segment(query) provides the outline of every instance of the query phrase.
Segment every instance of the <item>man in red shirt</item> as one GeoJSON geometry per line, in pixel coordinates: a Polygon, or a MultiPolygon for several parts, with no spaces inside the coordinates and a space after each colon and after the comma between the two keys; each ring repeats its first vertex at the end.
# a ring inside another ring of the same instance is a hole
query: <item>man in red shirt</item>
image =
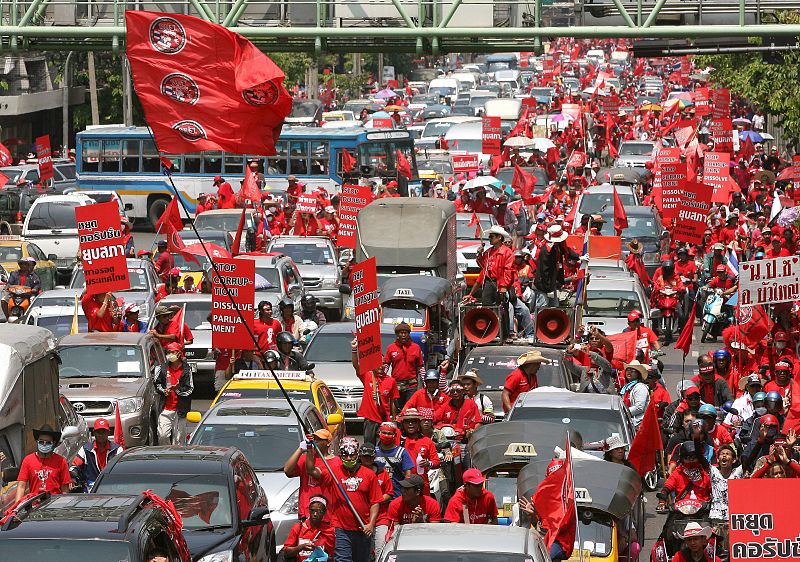
{"type": "Polygon", "coordinates": [[[395,327],[396,340],[387,347],[383,362],[391,366],[391,376],[396,380],[400,395],[398,407],[402,409],[405,404],[417,390],[419,386],[419,381],[425,377],[425,366],[422,351],[419,345],[412,341],[410,336],[411,326],[403,321],[395,327]]]}
{"type": "Polygon", "coordinates": [[[120,331],[120,317],[116,312],[116,306],[114,302],[114,296],[109,292],[92,295],[85,293],[81,296],[81,304],[88,323],[88,330],[91,332],[115,332],[120,331]]]}
{"type": "Polygon", "coordinates": [[[167,244],[166,240],[162,240],[157,243],[157,253],[154,259],[154,265],[157,273],[163,282],[166,282],[170,271],[175,267],[174,258],[171,253],[167,251],[167,244]]]}
{"type": "Polygon", "coordinates": [[[235,195],[231,185],[220,176],[215,176],[213,184],[217,187],[218,207],[220,209],[231,209],[235,208],[235,195]]]}
{"type": "Polygon", "coordinates": [[[276,349],[275,337],[282,329],[281,323],[276,319],[272,317],[273,307],[270,301],[264,300],[258,303],[258,317],[254,323],[254,332],[258,339],[258,347],[263,352],[276,349]]]}
{"type": "Polygon", "coordinates": [[[441,521],[440,507],[437,501],[428,494],[426,494],[427,484],[420,475],[412,475],[400,482],[401,490],[401,495],[389,503],[388,516],[390,527],[388,539],[391,535],[395,526],[408,524],[437,522],[441,521]]]}
{"type": "Polygon", "coordinates": [[[506,302],[508,292],[512,287],[516,271],[513,251],[503,242],[511,236],[502,227],[495,225],[486,231],[491,247],[485,252],[482,244],[478,249],[476,261],[481,270],[478,278],[470,291],[470,297],[480,286],[482,304],[489,306],[498,305],[501,301],[506,302]]]}
{"type": "Polygon", "coordinates": [[[642,325],[641,321],[643,316],[642,312],[637,309],[633,309],[628,315],[627,319],[628,327],[623,330],[623,332],[636,332],[636,350],[641,353],[643,357],[642,361],[647,362],[650,358],[650,350],[661,350],[661,345],[655,332],[651,328],[642,325]]]}
{"type": "Polygon", "coordinates": [[[335,528],[336,539],[334,559],[338,562],[370,562],[372,552],[373,536],[379,511],[379,507],[383,497],[375,473],[360,464],[358,443],[353,439],[344,439],[340,446],[341,463],[330,466],[332,471],[322,470],[316,466],[313,447],[309,448],[306,457],[306,469],[309,476],[321,482],[323,488],[330,499],[332,522],[335,528]],[[340,486],[348,495],[350,501],[361,522],[357,520],[352,510],[340,491],[340,486]]]}
{"type": "Polygon", "coordinates": [[[504,413],[509,413],[519,395],[523,393],[538,387],[537,372],[543,363],[551,364],[550,360],[542,356],[541,352],[537,350],[532,350],[518,357],[517,362],[518,367],[511,372],[506,378],[501,396],[504,413]]]}
{"type": "Polygon", "coordinates": [[[769,248],[765,249],[765,259],[770,259],[780,257],[786,257],[790,255],[789,251],[783,245],[783,239],[779,236],[776,235],[771,237],[771,244],[769,248]]]}
{"type": "Polygon", "coordinates": [[[356,373],[364,387],[360,406],[357,415],[364,418],[364,443],[377,443],[378,429],[380,424],[396,417],[397,411],[397,401],[400,396],[396,380],[388,374],[387,366],[362,374],[359,369],[358,360],[357,339],[353,339],[351,343],[351,361],[356,373]]]}
{"type": "Polygon", "coordinates": [[[335,530],[331,524],[324,519],[327,513],[327,501],[323,496],[317,495],[310,499],[307,505],[309,515],[307,519],[294,524],[289,533],[284,543],[284,552],[287,559],[295,558],[298,562],[302,562],[311,555],[315,548],[319,547],[327,554],[328,558],[332,558],[334,553],[335,539],[335,530]]]}
{"type": "Polygon", "coordinates": [[[64,457],[53,452],[55,446],[61,441],[61,432],[53,430],[51,426],[45,425],[40,428],[32,430],[37,444],[37,451],[26,456],[23,460],[19,471],[15,502],[16,504],[28,493],[39,493],[47,491],[53,494],[68,493],[71,480],[67,461],[64,457]]]}
{"type": "Polygon", "coordinates": [[[403,413],[413,409],[422,415],[426,410],[430,412],[431,416],[448,398],[441,388],[440,379],[440,374],[435,369],[431,369],[426,372],[424,383],[424,387],[416,391],[406,403],[404,407],[403,413]]]}
{"type": "Polygon", "coordinates": [[[715,276],[709,281],[707,286],[711,289],[722,289],[723,293],[722,292],[723,297],[727,298],[738,290],[738,285],[734,279],[727,274],[727,267],[724,265],[717,265],[715,269],[715,276]]]}
{"type": "Polygon", "coordinates": [[[191,371],[188,364],[183,358],[182,347],[176,342],[166,345],[167,370],[162,370],[159,377],[155,382],[156,391],[165,397],[164,406],[158,420],[158,427],[159,443],[164,445],[171,444],[185,444],[186,430],[186,416],[191,406],[191,395],[193,391],[193,383],[191,371]]]}
{"type": "MultiPolygon", "coordinates": [[[[299,477],[300,481],[298,503],[298,517],[302,520],[310,516],[306,507],[313,496],[321,496],[323,491],[318,481],[310,478],[306,470],[305,453],[308,446],[307,440],[301,442],[298,448],[284,465],[284,474],[289,478],[299,477]]],[[[332,435],[327,429],[321,429],[314,432],[310,437],[316,446],[328,462],[340,462],[338,458],[329,452],[332,435]]],[[[318,455],[315,461],[317,466],[322,470],[326,470],[322,459],[318,455]]]]}
{"type": "Polygon", "coordinates": [[[423,494],[429,495],[430,491],[429,485],[428,470],[438,468],[440,463],[436,446],[432,440],[421,433],[421,415],[416,409],[410,408],[401,417],[405,437],[402,444],[414,462],[417,474],[424,482],[423,494]]]}
{"type": "Polygon", "coordinates": [[[111,429],[108,420],[104,418],[97,418],[94,423],[92,432],[94,437],[80,449],[72,462],[71,472],[75,475],[76,482],[83,484],[83,492],[88,492],[99,474],[105,467],[110,459],[123,452],[123,448],[118,444],[109,440],[111,429]]]}
{"type": "Polygon", "coordinates": [[[469,519],[469,524],[498,524],[498,511],[495,498],[492,493],[484,488],[485,478],[478,469],[472,468],[465,471],[463,475],[464,485],[458,489],[448,503],[444,516],[445,521],[455,523],[465,523],[465,514],[469,519]]]}
{"type": "Polygon", "coordinates": [[[454,438],[457,440],[469,437],[476,428],[480,426],[481,416],[477,406],[473,400],[465,400],[465,391],[460,382],[452,382],[449,387],[450,400],[446,401],[439,410],[434,413],[434,423],[436,428],[440,429],[445,426],[452,426],[456,433],[454,438]]]}

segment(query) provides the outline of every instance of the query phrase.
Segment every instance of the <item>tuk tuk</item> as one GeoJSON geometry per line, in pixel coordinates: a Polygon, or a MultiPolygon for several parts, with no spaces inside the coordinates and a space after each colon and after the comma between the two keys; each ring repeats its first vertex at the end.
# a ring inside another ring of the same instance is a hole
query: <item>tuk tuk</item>
{"type": "MultiPolygon", "coordinates": [[[[582,558],[584,562],[601,561],[615,562],[621,559],[628,559],[629,546],[634,543],[643,544],[645,516],[641,480],[636,471],[626,466],[601,460],[573,456],[572,463],[579,526],[576,541],[580,537],[582,553],[576,548],[569,561],[578,561],[582,558]]],[[[545,476],[550,458],[529,463],[520,472],[517,479],[517,493],[530,499],[545,476]]],[[[634,547],[631,559],[636,559],[639,548],[634,547]]]]}
{"type": "Polygon", "coordinates": [[[446,279],[422,275],[410,275],[388,278],[382,288],[379,300],[382,310],[382,324],[397,324],[405,322],[411,326],[411,339],[421,347],[426,364],[436,365],[447,356],[447,349],[453,324],[451,319],[457,314],[457,303],[454,299],[451,285],[446,279]]]}

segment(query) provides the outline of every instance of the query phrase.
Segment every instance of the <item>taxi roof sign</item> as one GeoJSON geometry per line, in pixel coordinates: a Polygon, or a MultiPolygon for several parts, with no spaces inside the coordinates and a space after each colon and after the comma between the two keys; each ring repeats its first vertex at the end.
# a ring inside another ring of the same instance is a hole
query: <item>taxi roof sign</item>
{"type": "Polygon", "coordinates": [[[505,456],[518,457],[534,457],[539,456],[532,443],[515,442],[517,443],[509,443],[509,444],[505,452],[505,456]]]}
{"type": "Polygon", "coordinates": [[[397,298],[414,298],[413,290],[406,288],[397,288],[395,291],[393,296],[397,298]]]}
{"type": "Polygon", "coordinates": [[[592,499],[589,492],[588,488],[575,488],[575,498],[576,502],[587,504],[592,504],[592,499]]]}
{"type": "Polygon", "coordinates": [[[22,239],[23,238],[19,235],[0,235],[0,241],[21,241],[22,239]]]}
{"type": "MultiPolygon", "coordinates": [[[[231,377],[235,380],[274,380],[272,374],[269,370],[243,370],[231,377]]],[[[278,379],[283,380],[294,380],[311,382],[314,377],[301,371],[294,371],[276,370],[274,372],[278,379]]]]}

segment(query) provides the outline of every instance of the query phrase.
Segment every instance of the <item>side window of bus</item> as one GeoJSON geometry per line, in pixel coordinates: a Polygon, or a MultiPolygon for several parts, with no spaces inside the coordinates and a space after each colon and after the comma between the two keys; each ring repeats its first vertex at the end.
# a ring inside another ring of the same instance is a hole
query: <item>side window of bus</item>
{"type": "Polygon", "coordinates": [[[212,152],[204,152],[203,156],[204,174],[220,174],[222,171],[222,153],[218,151],[212,152]]]}
{"type": "Polygon", "coordinates": [[[201,155],[196,153],[191,154],[187,154],[183,155],[183,167],[179,171],[187,174],[192,173],[198,174],[201,170],[201,161],[202,163],[201,155]]]}
{"type": "Polygon", "coordinates": [[[309,174],[312,175],[327,176],[329,169],[329,146],[327,142],[311,142],[311,162],[309,174]]]}
{"type": "MultiPolygon", "coordinates": [[[[161,165],[157,148],[153,142],[145,139],[142,144],[142,172],[157,173],[161,173],[161,165]]],[[[176,159],[172,159],[174,165],[176,159]]]]}
{"type": "Polygon", "coordinates": [[[280,141],[275,143],[276,155],[271,157],[267,158],[267,167],[265,173],[267,175],[287,175],[287,164],[286,160],[287,156],[287,145],[286,141],[280,141]]]}
{"type": "Polygon", "coordinates": [[[243,162],[243,156],[239,155],[229,154],[225,154],[224,159],[224,174],[232,174],[241,175],[244,173],[243,162]]]}
{"type": "Polygon", "coordinates": [[[289,173],[296,175],[308,175],[308,144],[306,141],[290,142],[290,160],[289,173]]]}
{"type": "Polygon", "coordinates": [[[92,140],[87,140],[82,142],[82,158],[81,167],[83,172],[95,172],[99,171],[100,141],[92,140]]]}
{"type": "Polygon", "coordinates": [[[139,172],[139,162],[140,140],[127,140],[123,141],[122,160],[122,172],[139,172]]]}
{"type": "Polygon", "coordinates": [[[103,142],[101,156],[101,171],[106,172],[120,172],[120,150],[122,141],[118,140],[105,140],[103,142]]]}

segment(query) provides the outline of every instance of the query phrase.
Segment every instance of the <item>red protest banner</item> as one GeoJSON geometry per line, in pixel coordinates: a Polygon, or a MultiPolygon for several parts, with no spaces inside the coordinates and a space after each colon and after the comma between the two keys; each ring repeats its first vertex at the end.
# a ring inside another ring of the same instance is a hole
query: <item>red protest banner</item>
{"type": "Polygon", "coordinates": [[[776,561],[797,560],[799,551],[797,538],[800,533],[800,518],[796,518],[796,508],[791,500],[800,490],[800,479],[792,478],[781,479],[764,478],[746,479],[729,479],[728,490],[728,497],[730,560],[739,562],[776,561]]]}
{"type": "Polygon", "coordinates": [[[394,125],[394,121],[390,118],[374,118],[372,121],[372,127],[380,129],[393,129],[394,125]]]}
{"type": "Polygon", "coordinates": [[[708,87],[701,87],[695,89],[692,96],[695,110],[695,116],[704,116],[711,113],[710,100],[710,93],[708,87]]]}
{"type": "Polygon", "coordinates": [[[521,103],[523,108],[527,108],[531,111],[535,111],[537,107],[537,101],[535,97],[522,98],[521,103]]]}
{"type": "Polygon", "coordinates": [[[373,257],[354,266],[351,271],[351,279],[355,310],[356,335],[358,343],[359,372],[363,374],[382,366],[382,356],[380,326],[380,305],[378,299],[377,287],[376,258],[373,257]]]}
{"type": "Polygon", "coordinates": [[[471,154],[455,155],[451,155],[453,173],[462,173],[477,172],[479,169],[479,154],[471,154]]]}
{"type": "Polygon", "coordinates": [[[621,102],[620,98],[616,94],[614,95],[601,98],[601,104],[603,112],[607,115],[616,116],[618,115],[620,110],[621,102]]]}
{"type": "Polygon", "coordinates": [[[355,249],[357,236],[357,217],[360,210],[372,201],[373,195],[369,186],[346,184],[342,186],[339,204],[339,224],[336,241],[339,247],[355,249]]]}
{"type": "Polygon", "coordinates": [[[535,54],[532,52],[520,52],[519,67],[520,68],[527,68],[530,66],[529,57],[535,54]]]}
{"type": "Polygon", "coordinates": [[[673,132],[673,134],[677,143],[679,148],[686,148],[691,141],[696,138],[697,122],[693,119],[681,119],[678,123],[676,128],[673,132]]]}
{"type": "Polygon", "coordinates": [[[661,213],[665,219],[674,218],[677,216],[678,208],[678,204],[681,198],[681,194],[682,186],[686,179],[686,163],[680,161],[681,148],[661,148],[656,158],[656,167],[660,175],[660,179],[661,191],[660,195],[661,203],[661,213]]]}
{"type": "Polygon", "coordinates": [[[36,148],[37,154],[39,175],[41,182],[45,182],[46,180],[54,177],[50,140],[49,135],[45,135],[36,138],[36,148]]]}
{"type": "Polygon", "coordinates": [[[715,151],[732,153],[734,148],[733,141],[733,127],[731,118],[713,118],[710,125],[711,135],[714,145],[715,151]]]}
{"type": "Polygon", "coordinates": [[[490,155],[497,155],[501,154],[501,141],[502,137],[501,128],[501,117],[496,117],[484,116],[482,119],[482,153],[490,155]]]}
{"type": "Polygon", "coordinates": [[[303,194],[298,197],[296,209],[298,213],[316,214],[317,210],[317,199],[312,195],[303,194]]]}
{"type": "Polygon", "coordinates": [[[703,182],[713,188],[712,201],[716,198],[718,193],[721,191],[725,194],[725,203],[727,203],[728,185],[730,178],[729,168],[730,162],[730,154],[726,152],[718,152],[705,152],[704,157],[703,182]]]}
{"type": "Polygon", "coordinates": [[[255,315],[255,261],[248,259],[234,259],[218,258],[214,260],[220,275],[212,270],[212,306],[211,310],[212,346],[221,349],[254,349],[254,344],[248,330],[253,330],[255,315]],[[247,324],[242,323],[242,319],[235,308],[240,310],[247,324]]]}
{"type": "Polygon", "coordinates": [[[711,98],[710,102],[711,106],[711,114],[713,119],[730,119],[730,113],[731,97],[730,90],[721,88],[712,90],[711,94],[711,98]]]}
{"type": "Polygon", "coordinates": [[[579,169],[584,167],[586,163],[586,153],[579,151],[573,151],[568,160],[565,168],[570,168],[579,169]]]}
{"type": "Polygon", "coordinates": [[[116,202],[108,202],[76,207],[75,212],[78,230],[80,255],[83,267],[87,294],[97,294],[129,289],[130,285],[125,254],[125,242],[123,238],[119,209],[116,202]]]}
{"type": "Polygon", "coordinates": [[[708,225],[707,220],[711,205],[712,188],[701,183],[684,181],[680,201],[678,205],[677,219],[674,223],[672,231],[672,239],[676,241],[682,241],[692,244],[701,244],[704,233],[708,225]]]}

